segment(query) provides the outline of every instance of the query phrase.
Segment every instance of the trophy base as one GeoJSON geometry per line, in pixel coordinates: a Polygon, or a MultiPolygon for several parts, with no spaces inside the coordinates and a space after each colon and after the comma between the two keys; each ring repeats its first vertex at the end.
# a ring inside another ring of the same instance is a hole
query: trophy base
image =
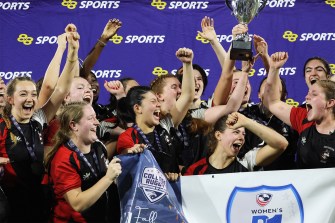
{"type": "Polygon", "coordinates": [[[250,41],[244,42],[246,41],[237,40],[233,40],[232,43],[232,47],[230,53],[230,59],[233,60],[241,60],[246,61],[251,60],[253,56],[252,47],[252,42],[250,41]]]}

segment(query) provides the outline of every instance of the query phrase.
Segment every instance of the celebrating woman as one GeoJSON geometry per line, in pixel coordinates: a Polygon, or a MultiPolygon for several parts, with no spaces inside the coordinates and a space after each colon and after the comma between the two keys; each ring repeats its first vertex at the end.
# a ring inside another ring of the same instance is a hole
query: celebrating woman
{"type": "Polygon", "coordinates": [[[48,155],[46,162],[53,187],[55,196],[55,200],[54,212],[52,218],[52,222],[108,222],[110,219],[108,213],[111,212],[108,198],[110,186],[121,172],[120,160],[115,158],[108,165],[107,152],[105,146],[97,140],[96,129],[99,124],[92,106],[83,102],[75,102],[69,104],[64,107],[62,112],[59,116],[60,124],[60,129],[57,135],[56,144],[48,155]]]}
{"type": "Polygon", "coordinates": [[[282,136],[273,130],[250,119],[239,113],[235,112],[227,116],[220,118],[215,124],[213,129],[209,135],[208,145],[209,149],[209,156],[200,160],[189,167],[184,175],[195,175],[208,174],[227,173],[252,171],[255,166],[260,166],[267,165],[277,158],[286,148],[288,144],[287,140],[282,136]],[[262,147],[251,150],[241,159],[237,157],[238,154],[245,141],[245,127],[262,139],[263,139],[266,145],[262,147]]]}

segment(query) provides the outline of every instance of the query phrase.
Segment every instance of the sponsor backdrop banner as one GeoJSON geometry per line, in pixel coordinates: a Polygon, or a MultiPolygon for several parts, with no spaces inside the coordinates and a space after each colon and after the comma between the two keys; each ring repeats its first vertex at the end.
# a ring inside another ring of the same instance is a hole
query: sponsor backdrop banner
{"type": "Polygon", "coordinates": [[[241,223],[313,223],[318,222],[327,223],[331,223],[335,222],[335,206],[334,201],[335,193],[334,184],[335,186],[334,168],[325,169],[257,172],[193,176],[181,177],[181,185],[183,209],[188,222],[197,223],[209,222],[214,223],[241,223]]]}
{"type": "MultiPolygon", "coordinates": [[[[115,80],[126,77],[134,77],[140,84],[147,85],[156,76],[174,72],[182,65],[175,57],[176,50],[181,47],[187,47],[193,49],[195,55],[194,62],[202,66],[207,73],[210,80],[203,99],[207,99],[213,91],[221,72],[221,68],[209,43],[196,34],[201,29],[200,22],[205,15],[214,18],[217,37],[226,50],[232,41],[231,30],[237,21],[225,4],[224,0],[192,0],[188,1],[142,0],[85,1],[81,0],[47,0],[17,1],[0,1],[0,76],[7,82],[15,76],[29,75],[36,81],[43,76],[57,47],[57,36],[63,32],[66,25],[71,22],[76,25],[81,36],[80,45],[80,58],[84,59],[99,38],[109,18],[118,18],[123,22],[123,26],[105,47],[94,69],[95,73],[102,88],[103,81],[115,80]]],[[[335,73],[335,53],[334,49],[335,33],[334,17],[335,13],[335,0],[268,0],[267,7],[249,24],[249,33],[259,35],[265,38],[269,44],[269,50],[270,54],[277,51],[288,51],[290,59],[281,70],[281,76],[285,79],[288,86],[288,103],[295,105],[303,101],[307,91],[303,76],[303,65],[306,59],[313,56],[321,56],[328,60],[332,67],[332,72],[335,73]]],[[[258,102],[257,94],[258,84],[265,74],[262,62],[258,61],[249,76],[253,89],[251,101],[258,102]]],[[[103,88],[98,102],[107,103],[109,96],[103,88]]]]}

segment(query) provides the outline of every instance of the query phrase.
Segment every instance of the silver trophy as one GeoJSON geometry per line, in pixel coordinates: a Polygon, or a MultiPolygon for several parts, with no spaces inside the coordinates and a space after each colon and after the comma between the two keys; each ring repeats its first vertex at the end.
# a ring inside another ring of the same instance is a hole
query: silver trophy
{"type": "MultiPolygon", "coordinates": [[[[267,0],[225,0],[227,6],[232,12],[232,13],[237,19],[240,24],[244,24],[246,25],[250,23],[253,19],[266,5],[267,0]]],[[[233,60],[251,60],[253,56],[252,49],[252,44],[251,39],[247,33],[236,36],[235,40],[232,41],[232,46],[230,54],[230,58],[233,60]]]]}

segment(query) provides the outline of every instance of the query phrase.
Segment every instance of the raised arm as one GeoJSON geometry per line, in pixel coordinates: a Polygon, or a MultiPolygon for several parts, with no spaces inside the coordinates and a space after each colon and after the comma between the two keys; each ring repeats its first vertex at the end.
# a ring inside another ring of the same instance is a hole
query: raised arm
{"type": "MultiPolygon", "coordinates": [[[[70,89],[72,81],[78,70],[76,67],[78,66],[78,59],[79,39],[79,35],[76,31],[74,32],[69,32],[66,34],[68,43],[68,48],[67,59],[61,75],[58,81],[55,89],[53,93],[48,101],[42,108],[46,117],[49,123],[54,117],[57,111],[65,97],[68,93],[70,89]]],[[[72,30],[76,30],[75,26],[71,23],[72,30]]]]}
{"type": "Polygon", "coordinates": [[[110,19],[107,23],[103,31],[101,36],[96,43],[93,48],[87,56],[84,61],[80,72],[80,76],[84,77],[86,80],[97,61],[103,49],[107,44],[110,38],[112,38],[116,33],[122,25],[122,22],[117,19],[113,18],[115,19],[110,19]]]}
{"type": "Polygon", "coordinates": [[[290,126],[291,126],[290,117],[290,113],[293,106],[289,105],[284,102],[280,101],[280,86],[281,84],[279,76],[279,70],[285,63],[288,59],[288,52],[278,52],[271,55],[270,68],[268,76],[266,82],[263,101],[264,105],[268,108],[271,113],[284,122],[290,126]]]}
{"type": "Polygon", "coordinates": [[[288,145],[288,141],[283,136],[272,129],[253,120],[246,117],[238,112],[235,112],[229,115],[226,123],[229,127],[234,129],[236,128],[245,127],[256,135],[264,141],[266,145],[258,150],[256,157],[256,166],[265,166],[271,163],[278,157],[279,157],[282,152],[284,152],[288,145]]]}
{"type": "Polygon", "coordinates": [[[174,125],[174,126],[178,126],[184,118],[194,98],[195,92],[195,81],[194,79],[192,63],[193,59],[193,52],[191,49],[185,48],[181,48],[177,50],[176,55],[179,60],[183,63],[183,75],[181,91],[182,91],[180,96],[175,105],[170,111],[174,125]]]}
{"type": "MultiPolygon", "coordinates": [[[[223,64],[221,64],[222,70],[219,80],[214,91],[213,98],[213,104],[216,105],[222,105],[227,103],[231,87],[233,77],[233,73],[235,62],[234,60],[231,60],[229,56],[225,56],[225,59],[223,64]]],[[[247,26],[246,26],[239,24],[232,29],[233,38],[235,38],[235,36],[239,34],[246,33],[248,30],[247,26]]],[[[230,55],[230,51],[229,49],[228,55],[230,55]]]]}
{"type": "Polygon", "coordinates": [[[270,65],[270,61],[271,59],[268,53],[268,45],[266,41],[262,37],[257,35],[253,35],[254,39],[254,46],[258,55],[260,56],[263,62],[264,68],[265,68],[267,73],[269,73],[270,65]]]}
{"type": "Polygon", "coordinates": [[[202,32],[198,31],[198,34],[203,38],[209,41],[220,63],[222,69],[225,61],[226,56],[227,58],[227,53],[217,38],[217,37],[214,26],[214,19],[206,16],[202,19],[201,24],[202,32]]]}
{"type": "Polygon", "coordinates": [[[205,112],[205,121],[209,122],[214,124],[219,118],[231,113],[234,112],[238,111],[242,103],[245,92],[246,87],[248,80],[248,76],[249,72],[248,68],[243,68],[243,71],[241,71],[241,76],[238,81],[236,86],[231,95],[226,105],[220,105],[208,108],[205,112]]]}
{"type": "Polygon", "coordinates": [[[108,81],[110,82],[105,81],[104,84],[105,89],[111,94],[113,94],[116,98],[118,100],[123,97],[126,97],[126,95],[123,84],[118,80],[114,80],[116,81],[108,81]]]}
{"type": "Polygon", "coordinates": [[[54,90],[60,73],[60,67],[62,58],[64,53],[66,49],[66,33],[62,33],[64,34],[59,35],[57,40],[58,44],[57,50],[56,51],[45,73],[43,81],[39,95],[37,107],[38,108],[42,107],[47,101],[50,97],[54,90]]]}
{"type": "Polygon", "coordinates": [[[114,158],[109,164],[107,171],[105,176],[101,178],[98,182],[88,189],[84,191],[82,191],[80,187],[78,188],[73,189],[65,193],[64,196],[65,199],[75,211],[80,212],[81,212],[87,209],[97,202],[97,201],[113,182],[121,173],[121,168],[120,161],[118,158],[114,158]]]}

